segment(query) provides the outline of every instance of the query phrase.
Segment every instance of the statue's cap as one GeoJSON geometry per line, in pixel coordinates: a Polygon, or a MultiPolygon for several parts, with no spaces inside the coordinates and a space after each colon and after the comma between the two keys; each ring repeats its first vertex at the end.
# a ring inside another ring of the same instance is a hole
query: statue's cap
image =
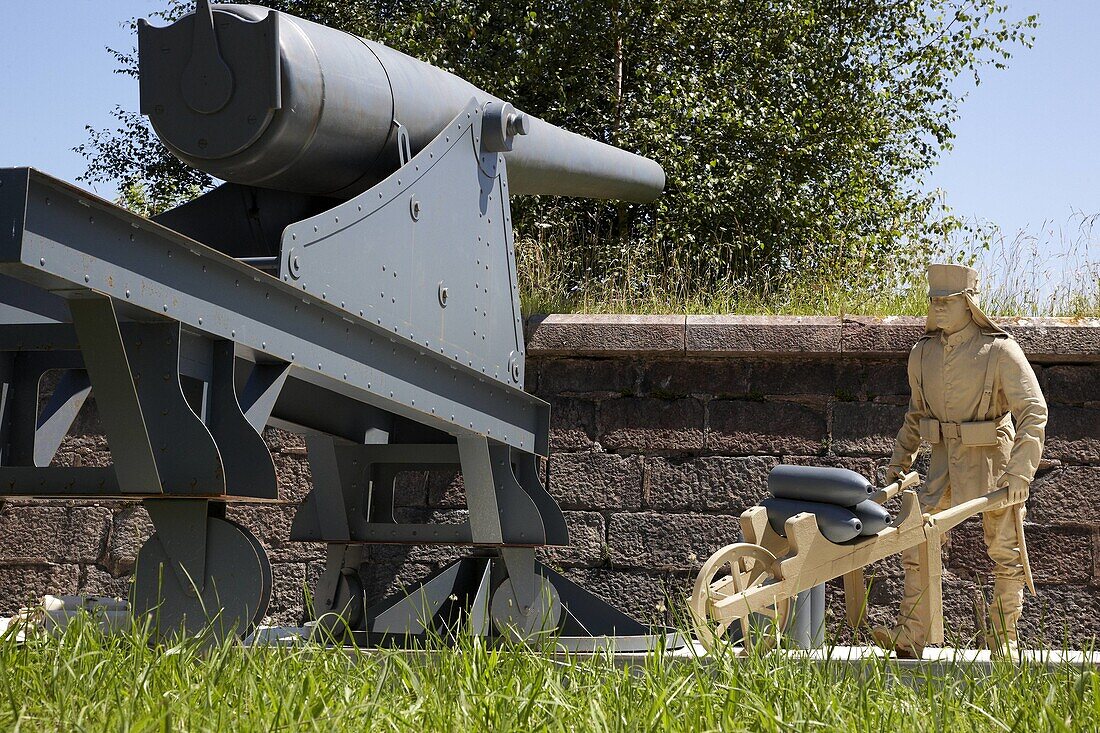
{"type": "Polygon", "coordinates": [[[929,297],[940,297],[961,294],[967,292],[973,293],[978,291],[978,272],[974,268],[953,264],[933,264],[928,267],[927,275],[929,286],[929,297]]]}
{"type": "MultiPolygon", "coordinates": [[[[978,282],[978,273],[974,268],[953,264],[933,264],[928,267],[929,297],[942,297],[958,295],[964,296],[974,321],[987,335],[1009,335],[983,312],[977,300],[978,282]]],[[[929,310],[925,331],[929,333],[936,331],[939,327],[936,321],[933,308],[929,310]]]]}

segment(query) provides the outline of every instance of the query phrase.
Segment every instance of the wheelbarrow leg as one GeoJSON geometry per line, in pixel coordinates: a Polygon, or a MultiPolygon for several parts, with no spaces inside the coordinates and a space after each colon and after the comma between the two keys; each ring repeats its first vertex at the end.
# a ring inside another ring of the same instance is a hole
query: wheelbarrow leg
{"type": "Polygon", "coordinates": [[[859,567],[843,575],[843,583],[847,622],[852,629],[857,629],[862,625],[865,618],[867,603],[867,591],[865,583],[863,568],[859,567]]]}
{"type": "Polygon", "coordinates": [[[924,561],[919,571],[920,585],[925,589],[919,603],[924,606],[922,616],[929,620],[928,644],[942,644],[944,640],[942,578],[942,539],[938,532],[929,532],[925,543],[920,546],[920,550],[924,555],[924,561]]]}

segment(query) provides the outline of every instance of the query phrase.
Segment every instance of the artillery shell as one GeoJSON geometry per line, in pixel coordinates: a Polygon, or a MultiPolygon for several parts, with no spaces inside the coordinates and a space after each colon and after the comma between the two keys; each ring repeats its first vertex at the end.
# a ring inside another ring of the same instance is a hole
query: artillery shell
{"type": "Polygon", "coordinates": [[[876,534],[886,528],[893,520],[892,516],[883,506],[872,500],[864,500],[850,509],[862,523],[861,535],[866,536],[876,534]]]}
{"type": "Polygon", "coordinates": [[[769,524],[773,530],[782,536],[786,536],[784,527],[786,520],[798,513],[806,512],[814,515],[822,535],[833,543],[842,543],[852,539],[859,535],[862,529],[862,523],[850,509],[831,504],[774,498],[766,498],[759,504],[767,509],[769,524]]]}
{"type": "Polygon", "coordinates": [[[768,479],[769,492],[777,498],[827,503],[845,507],[851,507],[868,498],[876,489],[865,477],[853,471],[839,468],[786,465],[778,465],[770,473],[768,479]]]}

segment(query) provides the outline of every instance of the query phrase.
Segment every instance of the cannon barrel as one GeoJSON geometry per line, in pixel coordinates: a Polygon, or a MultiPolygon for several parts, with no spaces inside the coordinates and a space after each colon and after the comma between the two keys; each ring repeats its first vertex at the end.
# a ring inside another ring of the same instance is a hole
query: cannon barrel
{"type": "MultiPolygon", "coordinates": [[[[248,5],[210,5],[208,0],[199,0],[196,11],[163,28],[139,21],[139,59],[141,110],[169,150],[187,164],[227,181],[300,193],[349,198],[391,174],[399,165],[402,152],[414,154],[439,135],[473,98],[482,103],[501,101],[457,76],[375,42],[264,7],[248,5]]],[[[525,134],[506,155],[512,194],[550,194],[643,202],[655,199],[664,187],[664,170],[654,161],[567,131],[520,112],[510,122],[525,134]]]]}

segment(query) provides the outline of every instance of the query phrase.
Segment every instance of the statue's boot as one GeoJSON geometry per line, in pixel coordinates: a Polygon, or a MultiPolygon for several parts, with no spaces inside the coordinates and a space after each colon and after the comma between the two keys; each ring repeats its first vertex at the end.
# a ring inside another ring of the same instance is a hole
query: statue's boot
{"type": "Polygon", "coordinates": [[[899,659],[918,659],[922,657],[932,620],[928,615],[929,609],[919,601],[927,594],[928,589],[922,585],[920,571],[923,561],[920,548],[915,546],[907,548],[901,552],[901,560],[904,571],[903,592],[896,623],[892,628],[883,626],[876,627],[871,630],[872,637],[879,646],[885,649],[894,651],[899,659]]]}
{"type": "Polygon", "coordinates": [[[1017,625],[1022,611],[1023,583],[1013,579],[996,578],[994,585],[994,594],[993,603],[989,606],[990,633],[986,639],[986,643],[991,652],[991,656],[996,659],[1020,660],[1017,625]]]}
{"type": "Polygon", "coordinates": [[[876,645],[885,650],[894,652],[898,659],[919,659],[923,657],[924,646],[914,640],[904,626],[887,627],[883,626],[876,626],[871,629],[871,634],[876,645]]]}
{"type": "Polygon", "coordinates": [[[986,640],[993,657],[1019,661],[1017,625],[1022,612],[1024,583],[1024,573],[1015,522],[1014,509],[1011,507],[983,515],[984,536],[989,556],[994,562],[994,581],[992,602],[988,608],[991,632],[986,640]]]}

